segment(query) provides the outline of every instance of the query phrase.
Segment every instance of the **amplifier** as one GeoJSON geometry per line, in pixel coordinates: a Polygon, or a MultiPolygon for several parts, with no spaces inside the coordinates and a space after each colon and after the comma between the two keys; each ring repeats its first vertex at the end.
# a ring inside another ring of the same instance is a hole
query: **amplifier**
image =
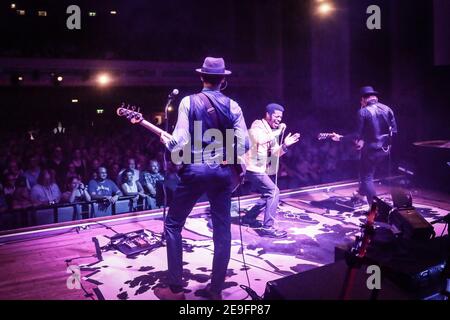
{"type": "MultiPolygon", "coordinates": [[[[343,260],[334,263],[282,278],[267,282],[263,300],[337,300],[341,299],[342,290],[346,284],[346,277],[348,270],[347,263],[343,260]]],[[[351,292],[349,298],[352,300],[369,300],[373,298],[373,292],[367,286],[367,282],[369,275],[367,272],[367,265],[363,265],[356,270],[354,280],[351,284],[351,292]]],[[[381,274],[381,288],[376,299],[383,300],[407,300],[412,298],[408,292],[400,288],[381,274]]]]}
{"type": "MultiPolygon", "coordinates": [[[[365,263],[379,265],[382,270],[382,274],[387,277],[394,283],[414,296],[421,299],[427,297],[439,287],[442,281],[442,276],[449,253],[449,240],[447,235],[443,237],[438,237],[428,241],[412,241],[408,239],[400,238],[395,239],[388,245],[380,244],[376,242],[372,242],[367,251],[365,259],[365,263]]],[[[335,261],[343,260],[346,254],[350,249],[349,245],[335,246],[335,261]]],[[[379,231],[376,229],[375,234],[379,231]]]]}
{"type": "Polygon", "coordinates": [[[432,225],[427,221],[422,216],[415,208],[408,208],[406,209],[396,209],[392,211],[389,217],[389,223],[397,228],[402,234],[405,239],[417,240],[421,241],[428,240],[435,235],[434,229],[432,225]]]}

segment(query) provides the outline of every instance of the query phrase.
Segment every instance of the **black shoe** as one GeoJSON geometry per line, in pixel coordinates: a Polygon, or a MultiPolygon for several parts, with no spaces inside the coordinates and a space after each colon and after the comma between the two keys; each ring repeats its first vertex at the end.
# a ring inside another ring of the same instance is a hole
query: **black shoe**
{"type": "Polygon", "coordinates": [[[154,293],[156,297],[161,300],[186,300],[185,296],[184,291],[178,292],[174,292],[169,288],[171,287],[158,287],[154,289],[154,293]]]}
{"type": "Polygon", "coordinates": [[[205,287],[204,291],[205,297],[206,298],[209,300],[223,300],[223,298],[221,292],[218,292],[211,289],[211,284],[209,284],[205,287]]]}
{"type": "Polygon", "coordinates": [[[247,218],[244,216],[241,220],[241,224],[242,226],[246,226],[252,228],[262,228],[263,226],[262,222],[258,220],[251,218],[247,218]]]}
{"type": "Polygon", "coordinates": [[[287,232],[283,230],[278,230],[272,227],[268,227],[270,228],[262,228],[258,230],[257,229],[257,233],[262,237],[277,238],[284,238],[287,236],[287,232]]]}

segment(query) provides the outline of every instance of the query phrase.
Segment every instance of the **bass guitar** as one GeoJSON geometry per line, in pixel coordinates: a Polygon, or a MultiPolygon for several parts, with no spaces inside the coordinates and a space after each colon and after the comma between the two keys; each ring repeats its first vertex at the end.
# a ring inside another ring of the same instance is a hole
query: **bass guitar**
{"type": "MultiPolygon", "coordinates": [[[[119,117],[125,117],[133,124],[138,124],[142,126],[160,137],[164,136],[165,140],[169,140],[173,139],[172,135],[153,124],[145,120],[139,108],[134,107],[136,106],[129,106],[129,104],[126,108],[124,103],[118,108],[117,108],[116,112],[119,117]]],[[[230,166],[233,170],[232,181],[232,187],[233,193],[243,181],[246,172],[244,164],[230,164],[222,163],[230,166]]]]}

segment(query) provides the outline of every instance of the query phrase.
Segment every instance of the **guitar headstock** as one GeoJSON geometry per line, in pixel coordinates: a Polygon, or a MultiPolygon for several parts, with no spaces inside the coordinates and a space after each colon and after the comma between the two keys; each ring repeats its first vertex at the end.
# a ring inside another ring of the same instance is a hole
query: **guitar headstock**
{"type": "Polygon", "coordinates": [[[121,103],[123,104],[116,110],[118,116],[125,117],[133,124],[135,124],[139,123],[144,119],[142,113],[140,113],[140,109],[138,106],[137,111],[135,106],[131,106],[129,105],[125,106],[125,103],[121,103]]]}
{"type": "Polygon", "coordinates": [[[334,135],[331,133],[319,133],[317,137],[318,140],[324,140],[332,137],[334,135]]]}

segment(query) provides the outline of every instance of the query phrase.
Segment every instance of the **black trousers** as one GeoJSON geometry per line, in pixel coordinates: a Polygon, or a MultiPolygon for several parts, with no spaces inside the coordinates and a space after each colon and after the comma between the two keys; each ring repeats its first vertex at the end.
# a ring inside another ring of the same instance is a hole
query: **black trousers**
{"type": "Polygon", "coordinates": [[[165,232],[167,247],[168,269],[168,279],[171,286],[179,287],[183,286],[182,275],[183,271],[182,250],[182,239],[181,232],[187,218],[199,198],[206,193],[210,202],[213,231],[214,253],[213,257],[211,281],[211,291],[220,292],[223,286],[230,257],[231,243],[231,218],[230,213],[232,188],[231,184],[232,180],[232,169],[228,166],[221,166],[211,167],[205,164],[193,164],[186,165],[181,169],[179,174],[181,180],[176,190],[166,218],[165,227],[165,232]]]}
{"type": "Polygon", "coordinates": [[[362,152],[360,163],[360,180],[359,193],[366,196],[368,201],[369,205],[372,204],[373,198],[376,194],[374,183],[374,176],[376,171],[380,166],[381,164],[385,163],[389,156],[389,152],[385,152],[381,150],[367,150],[362,152]]]}

